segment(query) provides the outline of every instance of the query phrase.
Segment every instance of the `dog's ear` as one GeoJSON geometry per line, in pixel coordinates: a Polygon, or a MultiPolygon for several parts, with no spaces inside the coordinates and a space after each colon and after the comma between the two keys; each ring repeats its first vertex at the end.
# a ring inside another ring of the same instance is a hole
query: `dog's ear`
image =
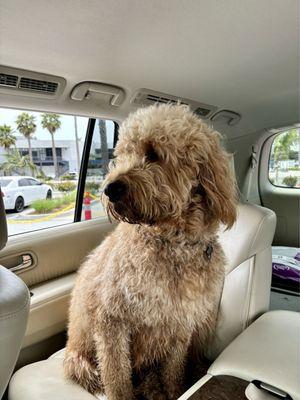
{"type": "Polygon", "coordinates": [[[208,213],[208,217],[221,222],[229,228],[232,226],[236,219],[237,191],[235,179],[229,161],[230,156],[221,147],[219,134],[211,131],[209,139],[210,142],[204,160],[201,161],[199,171],[199,186],[203,194],[202,196],[206,205],[208,213]]]}

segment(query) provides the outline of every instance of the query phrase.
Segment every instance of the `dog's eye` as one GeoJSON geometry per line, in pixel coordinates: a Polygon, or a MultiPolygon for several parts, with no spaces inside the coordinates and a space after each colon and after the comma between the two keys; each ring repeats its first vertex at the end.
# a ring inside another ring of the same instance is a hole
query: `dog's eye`
{"type": "Polygon", "coordinates": [[[149,147],[151,148],[147,149],[146,156],[146,160],[149,162],[154,162],[158,161],[159,157],[157,153],[153,147],[149,147]]]}

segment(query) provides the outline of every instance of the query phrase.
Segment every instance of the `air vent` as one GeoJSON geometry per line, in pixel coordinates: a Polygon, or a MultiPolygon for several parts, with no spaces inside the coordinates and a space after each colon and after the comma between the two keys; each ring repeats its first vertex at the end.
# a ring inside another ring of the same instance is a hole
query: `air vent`
{"type": "Polygon", "coordinates": [[[200,117],[206,117],[211,111],[211,110],[206,108],[198,107],[195,111],[194,109],[194,113],[198,115],[200,117]]]}
{"type": "Polygon", "coordinates": [[[19,96],[47,98],[52,99],[58,98],[62,93],[66,85],[66,82],[64,78],[59,77],[42,73],[19,69],[0,65],[0,94],[15,95],[19,96]]]}
{"type": "Polygon", "coordinates": [[[210,105],[200,103],[196,101],[166,94],[157,92],[147,89],[139,89],[134,95],[130,102],[138,106],[145,106],[157,103],[164,104],[178,104],[186,105],[190,106],[191,110],[201,118],[206,119],[210,117],[217,109],[217,107],[210,105]]]}
{"type": "Polygon", "coordinates": [[[151,102],[155,102],[167,104],[168,103],[177,104],[179,102],[184,105],[188,105],[188,104],[184,102],[179,100],[180,99],[175,100],[167,97],[162,97],[149,94],[147,96],[147,100],[149,100],[151,102]]]}
{"type": "Polygon", "coordinates": [[[5,73],[0,73],[0,86],[12,87],[16,87],[17,85],[18,80],[18,76],[14,75],[4,74],[5,73]]]}
{"type": "Polygon", "coordinates": [[[40,92],[48,93],[51,94],[55,93],[58,87],[58,83],[39,80],[22,77],[19,84],[19,88],[29,90],[40,92]]]}

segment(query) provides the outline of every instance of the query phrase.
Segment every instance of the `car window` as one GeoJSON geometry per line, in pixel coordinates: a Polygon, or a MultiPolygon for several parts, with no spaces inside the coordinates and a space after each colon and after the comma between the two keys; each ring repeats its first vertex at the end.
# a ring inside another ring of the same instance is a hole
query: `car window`
{"type": "Polygon", "coordinates": [[[1,189],[7,216],[8,228],[9,235],[13,235],[94,218],[102,218],[106,216],[100,201],[102,183],[105,176],[109,160],[113,157],[113,149],[117,132],[117,124],[110,120],[98,120],[75,116],[18,110],[0,108],[0,176],[5,183],[1,185],[1,189]],[[6,195],[4,186],[8,181],[4,177],[19,177],[18,182],[12,190],[6,195]],[[86,162],[80,180],[80,171],[84,150],[88,141],[90,145],[85,153],[86,162]],[[78,187],[83,188],[79,192],[78,187]]]}
{"type": "Polygon", "coordinates": [[[295,128],[279,133],[274,139],[271,150],[269,161],[269,181],[275,186],[300,189],[300,129],[295,128]]]}
{"type": "Polygon", "coordinates": [[[28,179],[20,179],[18,182],[18,186],[21,187],[30,186],[30,181],[29,183],[28,179]]]}
{"type": "Polygon", "coordinates": [[[39,185],[39,181],[32,179],[27,179],[29,185],[34,186],[35,186],[39,185]]]}
{"type": "Polygon", "coordinates": [[[13,180],[4,179],[0,179],[0,187],[5,187],[9,185],[12,181],[13,180]]]}

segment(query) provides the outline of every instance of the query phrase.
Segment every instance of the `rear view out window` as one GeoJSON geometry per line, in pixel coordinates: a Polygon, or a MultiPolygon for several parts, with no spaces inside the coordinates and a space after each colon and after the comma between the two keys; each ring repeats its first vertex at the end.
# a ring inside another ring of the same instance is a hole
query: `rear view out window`
{"type": "Polygon", "coordinates": [[[290,188],[300,188],[300,129],[295,128],[283,132],[277,135],[274,140],[272,145],[269,163],[269,181],[275,186],[290,188]]]}

